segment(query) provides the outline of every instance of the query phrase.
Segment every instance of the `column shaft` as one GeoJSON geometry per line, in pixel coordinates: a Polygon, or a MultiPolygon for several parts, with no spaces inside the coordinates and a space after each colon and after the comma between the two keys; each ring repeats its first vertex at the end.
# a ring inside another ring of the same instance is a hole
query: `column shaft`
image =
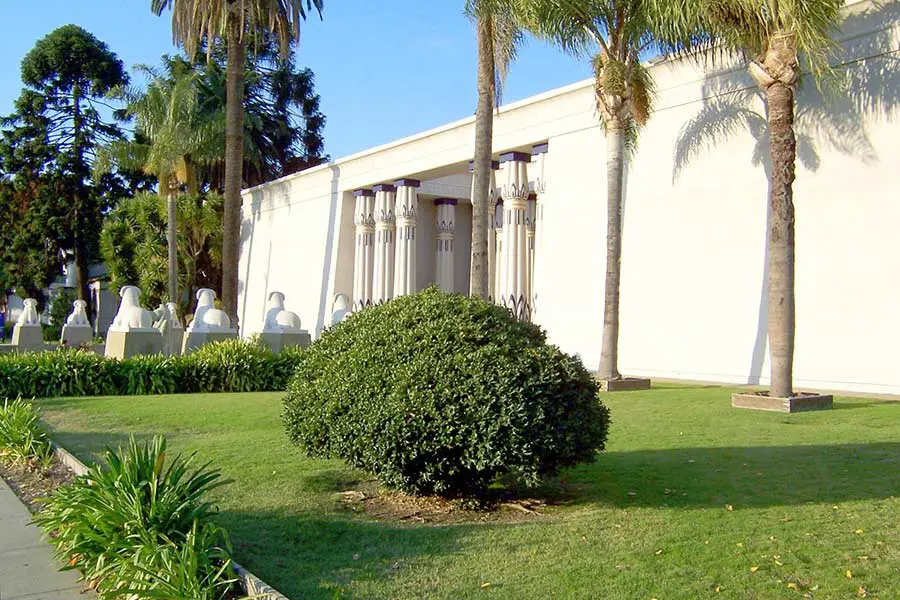
{"type": "Polygon", "coordinates": [[[501,304],[511,310],[519,319],[529,320],[531,315],[531,305],[528,262],[528,241],[526,207],[529,192],[527,170],[527,164],[530,159],[529,155],[514,152],[502,156],[501,160],[506,163],[506,183],[502,192],[504,215],[501,284],[501,304]]]}
{"type": "Polygon", "coordinates": [[[457,201],[453,199],[439,199],[435,201],[436,211],[437,237],[436,266],[436,282],[439,288],[448,292],[453,292],[455,288],[454,254],[455,238],[455,208],[457,201]]]}
{"type": "Polygon", "coordinates": [[[394,209],[396,193],[392,185],[380,185],[375,188],[376,193],[374,204],[375,236],[373,282],[373,303],[380,303],[388,301],[393,297],[394,252],[395,236],[395,220],[394,209]]]}
{"type": "Polygon", "coordinates": [[[403,179],[395,182],[396,194],[395,214],[396,218],[396,244],[394,270],[394,279],[393,298],[417,292],[416,234],[418,206],[417,189],[420,184],[417,180],[403,179]]]}
{"type": "Polygon", "coordinates": [[[373,303],[373,277],[375,254],[375,231],[374,208],[375,200],[371,190],[359,190],[356,194],[356,208],[354,218],[356,229],[356,243],[354,265],[353,310],[358,311],[373,303]]]}

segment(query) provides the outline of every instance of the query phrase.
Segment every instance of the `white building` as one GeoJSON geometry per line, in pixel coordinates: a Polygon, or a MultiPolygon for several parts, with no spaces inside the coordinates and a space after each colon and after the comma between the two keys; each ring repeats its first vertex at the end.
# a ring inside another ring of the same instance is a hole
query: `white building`
{"type": "MultiPolygon", "coordinates": [[[[658,88],[656,108],[626,175],[621,297],[620,370],[628,375],[766,384],[769,372],[765,314],[767,166],[764,107],[742,65],[709,72],[692,63],[662,61],[651,66],[658,88]],[[723,121],[705,116],[738,115],[716,146],[695,133],[722,130],[723,121]]],[[[804,87],[798,112],[799,161],[795,189],[797,326],[795,372],[796,387],[900,394],[897,341],[900,337],[900,130],[897,20],[861,13],[870,3],[856,2],[842,38],[843,53],[835,61],[855,79],[850,94],[825,101],[812,85],[804,87]]],[[[468,118],[258,187],[244,192],[239,311],[243,332],[252,332],[263,319],[269,292],[285,292],[288,304],[316,334],[330,321],[334,295],[344,293],[357,305],[437,284],[450,291],[467,292],[471,242],[470,161],[473,155],[474,119],[468,118]]],[[[605,260],[605,141],[594,107],[591,81],[584,81],[503,107],[495,121],[493,146],[502,165],[495,178],[506,215],[493,263],[496,297],[525,292],[518,300],[563,351],[579,354],[590,369],[599,363],[605,260]]],[[[897,3],[888,3],[884,11],[897,15],[897,3]]]]}

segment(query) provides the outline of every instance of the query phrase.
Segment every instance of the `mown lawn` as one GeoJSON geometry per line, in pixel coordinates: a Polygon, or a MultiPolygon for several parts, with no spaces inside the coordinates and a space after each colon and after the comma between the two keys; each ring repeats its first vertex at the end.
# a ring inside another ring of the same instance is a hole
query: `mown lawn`
{"type": "Polygon", "coordinates": [[[237,560],[294,600],[345,598],[476,598],[541,599],[545,598],[694,600],[699,598],[766,599],[900,598],[900,404],[863,399],[837,398],[835,411],[789,415],[731,410],[727,388],[659,385],[653,390],[607,396],[613,420],[608,449],[594,464],[567,472],[562,479],[569,500],[524,524],[421,525],[378,522],[340,509],[334,493],[353,489],[361,476],[336,462],[307,459],[287,443],[279,418],[281,394],[140,397],[40,400],[41,409],[58,442],[88,461],[107,444],[118,445],[130,435],[166,434],[175,449],[197,451],[201,459],[214,461],[234,483],[220,492],[221,518],[233,537],[237,560]]]}

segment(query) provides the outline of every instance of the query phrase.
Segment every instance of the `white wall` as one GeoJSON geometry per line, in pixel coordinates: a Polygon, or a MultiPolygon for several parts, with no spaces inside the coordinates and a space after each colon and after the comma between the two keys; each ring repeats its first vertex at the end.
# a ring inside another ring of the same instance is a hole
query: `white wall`
{"type": "MultiPolygon", "coordinates": [[[[695,65],[664,62],[651,67],[659,89],[657,109],[644,131],[627,175],[621,295],[620,368],[628,374],[747,383],[768,381],[764,296],[767,188],[766,144],[742,123],[716,144],[702,148],[676,172],[677,145],[684,126],[713,103],[735,100],[753,85],[740,66],[711,76],[695,65]]],[[[797,268],[796,282],[797,320],[795,375],[798,387],[900,393],[895,346],[900,334],[900,236],[895,235],[900,221],[896,159],[900,152],[900,77],[890,58],[859,60],[898,48],[897,27],[885,29],[884,22],[856,16],[848,29],[844,56],[857,80],[851,100],[824,99],[809,85],[800,98],[797,126],[801,154],[795,183],[797,268]]],[[[473,152],[473,119],[469,118],[246,192],[241,298],[242,322],[254,325],[261,320],[268,291],[281,290],[307,325],[325,323],[335,291],[351,292],[353,261],[352,189],[409,176],[450,186],[448,175],[457,175],[455,198],[464,194],[466,164],[473,152]]],[[[504,107],[495,122],[495,150],[528,150],[535,143],[549,141],[542,222],[538,223],[535,320],[548,330],[550,339],[595,368],[599,360],[605,263],[606,198],[605,141],[597,122],[590,80],[504,107]]],[[[457,205],[457,291],[467,290],[471,229],[471,205],[457,205]]],[[[419,281],[433,279],[433,241],[433,207],[429,201],[420,208],[419,281]]],[[[764,103],[752,99],[742,107],[764,119],[764,103]]]]}

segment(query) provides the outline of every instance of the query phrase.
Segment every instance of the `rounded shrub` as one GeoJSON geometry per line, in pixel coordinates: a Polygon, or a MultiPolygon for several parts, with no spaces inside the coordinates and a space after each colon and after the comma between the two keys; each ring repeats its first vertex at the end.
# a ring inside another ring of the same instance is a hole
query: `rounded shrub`
{"type": "Polygon", "coordinates": [[[567,466],[590,461],[604,448],[609,421],[608,411],[597,398],[597,383],[579,360],[546,343],[545,334],[533,324],[517,321],[506,309],[484,301],[431,289],[358,312],[329,330],[302,355],[284,402],[283,418],[289,438],[312,456],[343,459],[380,477],[384,484],[406,492],[469,496],[479,494],[499,476],[512,473],[531,486],[567,466]]]}

